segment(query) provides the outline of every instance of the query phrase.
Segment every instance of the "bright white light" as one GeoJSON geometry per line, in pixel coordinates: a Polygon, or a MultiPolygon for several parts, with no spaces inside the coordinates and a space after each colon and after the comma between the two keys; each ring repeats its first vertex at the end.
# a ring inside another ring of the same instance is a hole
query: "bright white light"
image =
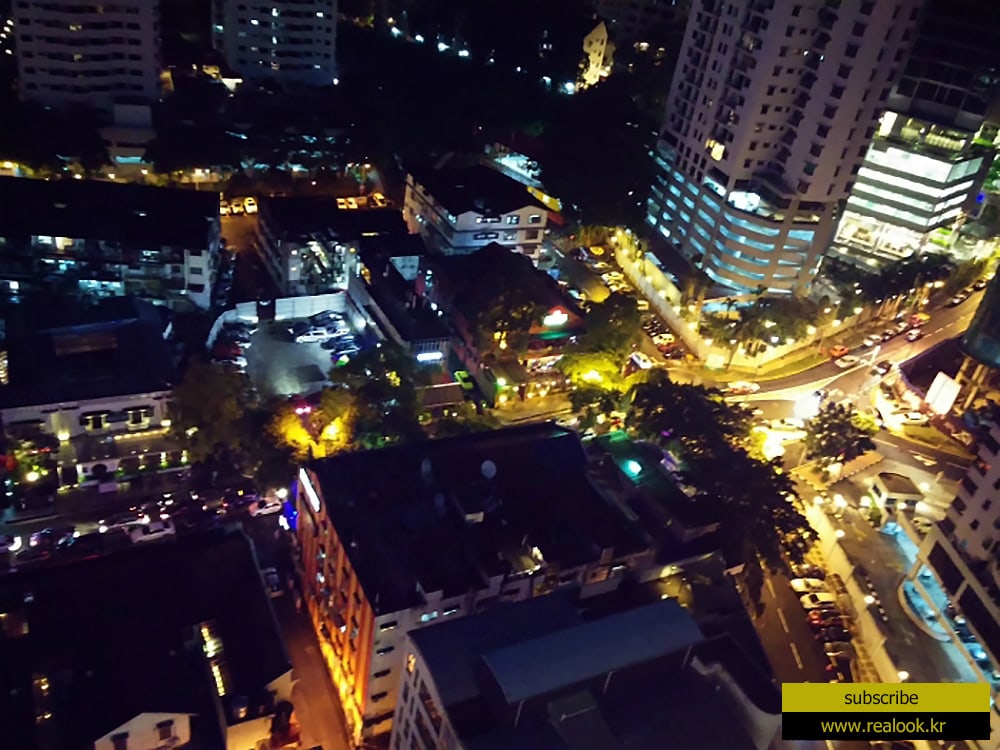
{"type": "Polygon", "coordinates": [[[845,536],[845,532],[841,529],[837,529],[835,533],[836,538],[840,539],[844,537],[845,536]]]}
{"type": "Polygon", "coordinates": [[[299,475],[299,479],[303,486],[312,508],[314,512],[320,512],[322,505],[319,497],[312,483],[308,473],[304,468],[300,468],[299,475]]]}
{"type": "Polygon", "coordinates": [[[287,531],[290,529],[289,524],[284,515],[278,517],[278,525],[282,530],[287,531]]]}
{"type": "Polygon", "coordinates": [[[16,553],[22,548],[23,544],[23,538],[20,536],[15,536],[12,540],[8,548],[10,552],[16,553]]]}
{"type": "Polygon", "coordinates": [[[461,50],[457,53],[460,58],[467,58],[470,56],[470,52],[468,50],[462,49],[464,50],[461,50]]]}
{"type": "Polygon", "coordinates": [[[822,399],[822,397],[813,391],[798,398],[794,403],[793,410],[793,414],[796,419],[803,420],[808,420],[814,418],[819,413],[822,399]]]}
{"type": "Polygon", "coordinates": [[[558,327],[566,324],[569,320],[568,313],[560,308],[553,308],[543,319],[543,325],[547,327],[558,327]]]}
{"type": "Polygon", "coordinates": [[[431,362],[440,362],[443,358],[443,354],[439,350],[434,352],[426,352],[418,353],[416,358],[418,362],[426,363],[431,362]]]}
{"type": "Polygon", "coordinates": [[[571,95],[576,93],[576,85],[571,82],[564,83],[562,88],[565,94],[571,95]]]}
{"type": "Polygon", "coordinates": [[[276,496],[281,500],[285,500],[288,496],[288,492],[287,488],[279,488],[276,492],[276,496]]]}
{"type": "Polygon", "coordinates": [[[418,43],[422,43],[426,40],[425,39],[422,34],[418,34],[414,36],[414,40],[418,43]]]}
{"type": "Polygon", "coordinates": [[[903,682],[907,681],[911,675],[905,670],[900,670],[897,675],[900,681],[903,682]]]}
{"type": "Polygon", "coordinates": [[[443,42],[438,42],[437,47],[438,51],[443,53],[449,49],[449,45],[443,42]]]}
{"type": "Polygon", "coordinates": [[[396,27],[392,27],[390,30],[390,34],[394,37],[398,38],[398,37],[402,36],[402,31],[396,27]]]}
{"type": "Polygon", "coordinates": [[[871,605],[875,603],[875,598],[873,595],[869,594],[864,597],[864,601],[866,605],[871,605]]]}
{"type": "Polygon", "coordinates": [[[834,497],[834,503],[836,507],[842,509],[846,508],[848,504],[846,499],[840,494],[836,494],[834,497]]]}
{"type": "Polygon", "coordinates": [[[32,471],[27,472],[24,479],[28,482],[33,482],[37,481],[40,477],[40,473],[34,470],[30,470],[32,471]]]}
{"type": "Polygon", "coordinates": [[[626,462],[625,467],[628,474],[633,478],[638,476],[642,472],[642,467],[640,463],[631,459],[626,462]]]}

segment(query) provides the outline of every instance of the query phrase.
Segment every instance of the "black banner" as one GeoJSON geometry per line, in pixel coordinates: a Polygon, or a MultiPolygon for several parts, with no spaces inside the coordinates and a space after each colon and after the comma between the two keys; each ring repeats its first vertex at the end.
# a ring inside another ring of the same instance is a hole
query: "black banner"
{"type": "Polygon", "coordinates": [[[869,713],[865,712],[785,712],[782,718],[782,738],[786,740],[820,740],[833,739],[856,740],[896,740],[929,739],[961,741],[966,740],[988,740],[990,736],[990,714],[986,712],[869,713]]]}

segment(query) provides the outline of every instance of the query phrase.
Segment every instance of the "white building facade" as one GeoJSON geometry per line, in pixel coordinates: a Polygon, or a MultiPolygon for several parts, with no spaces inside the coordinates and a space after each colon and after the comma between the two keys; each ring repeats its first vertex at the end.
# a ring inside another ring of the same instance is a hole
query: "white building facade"
{"type": "Polygon", "coordinates": [[[788,0],[696,0],[692,7],[668,102],[667,113],[656,157],[658,171],[648,202],[647,222],[720,285],[744,293],[761,287],[773,293],[794,293],[808,288],[830,243],[842,205],[853,188],[893,80],[906,53],[922,0],[875,2],[868,0],[788,0]]]}
{"type": "Polygon", "coordinates": [[[84,3],[77,0],[47,0],[43,2],[16,0],[13,5],[19,88],[22,99],[36,101],[46,106],[62,107],[81,106],[110,113],[115,103],[120,101],[152,103],[161,97],[161,74],[159,4],[157,0],[113,0],[108,3],[84,3]]]}
{"type": "Polygon", "coordinates": [[[273,79],[281,82],[317,86],[333,85],[336,78],[336,42],[337,0],[323,0],[213,0],[213,46],[223,54],[227,63],[233,71],[247,79],[273,79]]]}
{"type": "MultiPolygon", "coordinates": [[[[542,256],[548,218],[547,209],[530,195],[525,188],[509,178],[482,166],[481,176],[491,172],[498,179],[519,187],[523,197],[510,200],[492,200],[475,197],[447,200],[441,195],[436,195],[434,186],[424,184],[419,176],[407,173],[403,210],[403,217],[410,232],[421,234],[429,246],[447,255],[471,254],[494,242],[529,257],[537,264],[542,256]]],[[[476,190],[470,185],[470,197],[476,190]]]]}

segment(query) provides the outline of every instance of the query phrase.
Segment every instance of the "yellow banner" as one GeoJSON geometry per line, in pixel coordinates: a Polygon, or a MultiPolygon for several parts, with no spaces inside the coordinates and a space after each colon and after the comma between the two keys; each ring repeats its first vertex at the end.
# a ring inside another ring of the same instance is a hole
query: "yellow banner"
{"type": "Polygon", "coordinates": [[[990,712],[990,687],[985,683],[812,683],[783,683],[782,688],[782,712],[791,712],[981,712],[990,712]]]}

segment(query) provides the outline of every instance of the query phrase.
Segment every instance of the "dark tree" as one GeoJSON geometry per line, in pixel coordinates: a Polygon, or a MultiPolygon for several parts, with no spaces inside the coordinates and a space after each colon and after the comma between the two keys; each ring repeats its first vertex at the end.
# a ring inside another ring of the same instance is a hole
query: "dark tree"
{"type": "Polygon", "coordinates": [[[878,428],[868,423],[850,408],[842,404],[828,403],[823,405],[818,414],[805,423],[806,435],[804,440],[807,458],[816,459],[821,468],[825,468],[834,463],[850,461],[876,448],[873,438],[878,428]]]}

